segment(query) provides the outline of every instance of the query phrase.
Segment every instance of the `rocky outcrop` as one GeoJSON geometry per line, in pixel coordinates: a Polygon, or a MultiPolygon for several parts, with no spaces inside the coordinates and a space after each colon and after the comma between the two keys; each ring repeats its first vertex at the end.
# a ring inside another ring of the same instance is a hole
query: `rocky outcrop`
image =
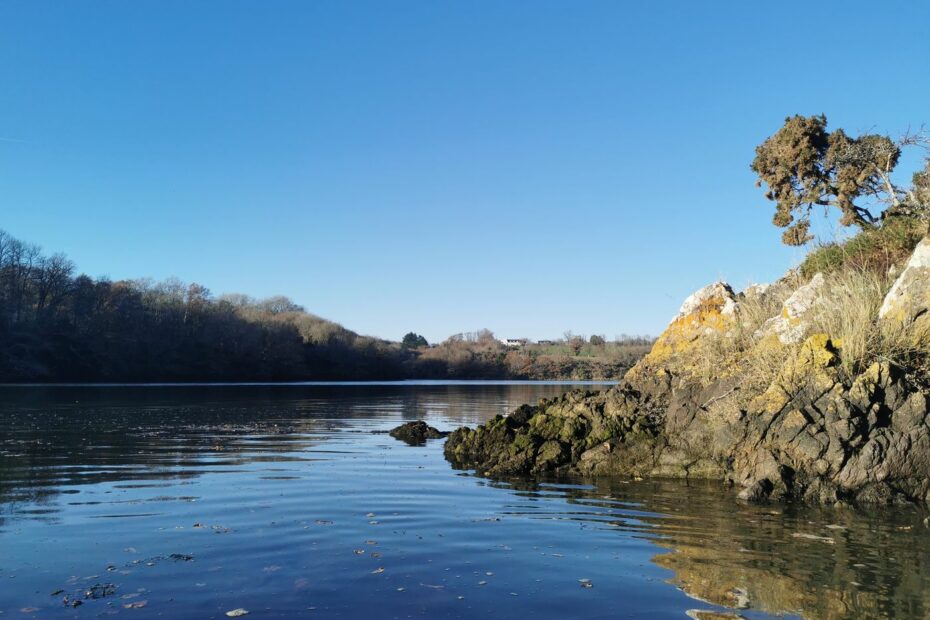
{"type": "Polygon", "coordinates": [[[405,423],[391,430],[389,435],[410,445],[424,445],[427,439],[435,439],[445,437],[450,433],[442,431],[430,426],[421,420],[405,423]]]}
{"type": "Polygon", "coordinates": [[[886,320],[911,321],[925,314],[930,308],[930,238],[926,238],[919,243],[907,264],[887,294],[879,311],[879,317],[886,320]]]}
{"type": "Polygon", "coordinates": [[[588,473],[619,473],[635,475],[650,473],[639,457],[655,453],[655,442],[659,436],[658,419],[643,410],[643,402],[637,396],[616,389],[605,392],[570,392],[535,406],[524,405],[508,416],[499,416],[476,429],[464,428],[453,431],[445,447],[445,455],[455,465],[466,467],[475,466],[484,475],[531,474],[562,470],[576,470],[588,473]]]}
{"type": "Polygon", "coordinates": [[[715,283],[690,297],[649,354],[630,371],[620,385],[600,393],[574,392],[501,416],[477,428],[453,431],[444,448],[453,465],[492,475],[562,472],[589,475],[718,479],[733,485],[741,499],[797,498],[815,502],[886,502],[930,499],[930,436],[928,396],[903,370],[886,361],[877,361],[857,376],[850,376],[842,364],[842,344],[824,333],[812,333],[808,315],[825,283],[820,275],[789,295],[777,320],[785,320],[786,330],[770,326],[757,331],[745,357],[717,365],[706,362],[736,334],[743,299],[724,283],[715,283]]]}
{"type": "Polygon", "coordinates": [[[818,273],[807,283],[801,286],[784,302],[781,313],[777,316],[770,319],[763,325],[760,331],[759,336],[776,335],[782,344],[796,344],[802,341],[810,326],[808,316],[819,300],[819,294],[824,285],[825,280],[823,275],[818,273]]]}

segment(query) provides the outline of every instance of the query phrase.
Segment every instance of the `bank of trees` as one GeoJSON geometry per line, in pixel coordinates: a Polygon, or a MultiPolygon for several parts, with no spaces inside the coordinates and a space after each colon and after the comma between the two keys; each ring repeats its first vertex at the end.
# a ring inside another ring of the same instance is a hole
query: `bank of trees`
{"type": "Polygon", "coordinates": [[[133,381],[137,380],[334,379],[400,378],[403,374],[406,357],[396,343],[360,336],[335,323],[316,317],[285,297],[256,300],[243,295],[213,296],[206,287],[173,279],[158,283],[149,280],[113,281],[77,275],[74,264],[61,254],[48,255],[0,230],[0,380],[133,381]]]}
{"type": "Polygon", "coordinates": [[[544,343],[530,343],[517,347],[504,346],[488,329],[470,333],[456,334],[435,346],[418,350],[417,367],[421,373],[458,378],[480,377],[510,379],[618,379],[652,347],[653,338],[620,335],[610,342],[602,336],[593,336],[589,339],[567,332],[562,339],[544,343]]]}
{"type": "MultiPolygon", "coordinates": [[[[590,360],[582,360],[568,350],[537,352],[508,350],[487,331],[455,336],[432,348],[421,335],[410,332],[401,343],[363,336],[311,313],[284,296],[258,300],[242,294],[214,295],[203,285],[171,279],[164,281],[95,279],[78,273],[73,263],[62,254],[49,254],[0,230],[0,381],[382,380],[410,378],[529,378],[554,379],[593,376],[600,378],[618,378],[629,361],[596,367],[590,360]]],[[[597,345],[583,341],[584,347],[605,352],[612,344],[597,345]]]]}

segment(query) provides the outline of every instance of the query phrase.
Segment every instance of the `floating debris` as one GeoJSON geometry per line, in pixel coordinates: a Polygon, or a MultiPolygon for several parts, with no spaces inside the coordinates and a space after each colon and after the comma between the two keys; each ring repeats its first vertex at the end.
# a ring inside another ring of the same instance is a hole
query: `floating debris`
{"type": "Polygon", "coordinates": [[[385,568],[383,567],[379,567],[370,573],[373,574],[380,574],[384,572],[385,570],[385,568]]]}
{"type": "Polygon", "coordinates": [[[226,612],[225,615],[229,617],[239,617],[247,615],[251,612],[243,608],[237,608],[226,612]]]}
{"type": "Polygon", "coordinates": [[[147,604],[147,600],[143,600],[139,601],[135,601],[123,605],[123,608],[128,609],[137,609],[145,607],[147,604]]]}

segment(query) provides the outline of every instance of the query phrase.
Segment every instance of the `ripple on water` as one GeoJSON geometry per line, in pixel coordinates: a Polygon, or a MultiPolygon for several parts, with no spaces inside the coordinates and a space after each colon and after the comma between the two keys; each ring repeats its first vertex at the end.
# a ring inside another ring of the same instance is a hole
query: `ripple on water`
{"type": "Polygon", "coordinates": [[[74,616],[61,602],[101,584],[102,597],[82,599],[82,613],[126,613],[184,618],[222,617],[230,609],[245,608],[256,617],[291,617],[312,611],[314,617],[544,618],[603,617],[697,618],[784,615],[808,618],[922,618],[930,615],[930,545],[919,509],[860,511],[777,505],[741,505],[716,484],[569,480],[487,479],[451,469],[442,457],[440,440],[412,448],[379,432],[419,417],[442,429],[479,422],[544,395],[560,392],[564,386],[401,386],[207,388],[98,389],[75,398],[73,388],[39,389],[0,401],[0,584],[0,611],[13,618],[30,608],[47,617],[74,616]],[[123,606],[142,599],[147,604],[123,612],[123,606]]]}

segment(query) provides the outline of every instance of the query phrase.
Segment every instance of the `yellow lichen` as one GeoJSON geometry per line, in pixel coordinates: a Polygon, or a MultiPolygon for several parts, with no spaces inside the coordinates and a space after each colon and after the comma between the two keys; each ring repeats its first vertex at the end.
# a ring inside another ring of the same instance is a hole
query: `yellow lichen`
{"type": "Polygon", "coordinates": [[[818,333],[809,337],[792,355],[788,355],[771,384],[760,394],[751,400],[751,409],[773,413],[781,410],[790,403],[796,394],[806,387],[810,387],[820,390],[828,390],[837,380],[836,369],[839,363],[839,352],[828,334],[818,333]]]}
{"type": "Polygon", "coordinates": [[[630,371],[634,376],[644,368],[653,368],[664,365],[674,365],[678,371],[687,369],[693,361],[688,358],[699,348],[704,336],[726,330],[732,319],[732,315],[724,315],[722,311],[729,300],[723,296],[717,295],[704,300],[692,313],[676,318],[657,339],[649,353],[630,371]]]}

